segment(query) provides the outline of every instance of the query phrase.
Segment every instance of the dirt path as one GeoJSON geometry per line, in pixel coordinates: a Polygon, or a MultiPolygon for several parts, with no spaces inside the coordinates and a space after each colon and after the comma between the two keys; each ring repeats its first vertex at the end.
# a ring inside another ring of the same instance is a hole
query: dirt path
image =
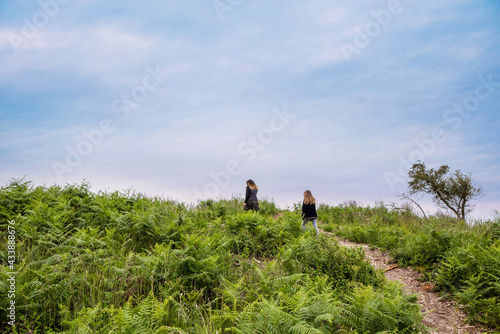
{"type": "MultiPolygon", "coordinates": [[[[367,258],[375,268],[384,270],[386,278],[391,281],[400,281],[404,290],[417,294],[419,303],[424,317],[423,323],[428,327],[432,328],[431,333],[448,334],[464,334],[468,333],[473,334],[485,333],[487,330],[482,330],[478,327],[469,325],[465,322],[466,316],[459,308],[456,302],[449,300],[442,300],[437,294],[432,292],[432,285],[429,283],[424,283],[416,280],[422,275],[414,270],[407,268],[401,268],[396,266],[393,262],[391,257],[386,253],[370,249],[368,245],[355,243],[337,238],[339,245],[346,247],[363,247],[367,258]]],[[[333,233],[322,232],[330,235],[333,233]]]]}
{"type": "MultiPolygon", "coordinates": [[[[467,324],[465,320],[467,316],[460,309],[456,302],[452,300],[444,300],[437,294],[432,292],[433,288],[431,284],[418,281],[421,274],[415,270],[408,268],[401,268],[396,265],[388,254],[380,252],[378,249],[371,249],[367,244],[360,244],[340,239],[333,234],[320,229],[321,232],[335,237],[341,246],[348,247],[362,247],[367,258],[374,268],[384,270],[384,274],[389,281],[399,281],[402,285],[402,289],[411,293],[415,293],[418,297],[418,302],[421,306],[421,310],[424,316],[423,323],[431,329],[431,334],[473,334],[488,333],[487,329],[482,329],[478,326],[472,326],[467,324]]],[[[274,215],[274,219],[281,217],[282,213],[274,215]]]]}

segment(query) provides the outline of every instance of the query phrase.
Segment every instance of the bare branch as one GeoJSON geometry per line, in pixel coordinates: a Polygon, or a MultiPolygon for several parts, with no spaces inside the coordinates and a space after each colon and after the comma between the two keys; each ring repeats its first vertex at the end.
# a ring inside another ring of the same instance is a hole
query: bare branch
{"type": "Polygon", "coordinates": [[[403,199],[411,201],[414,204],[420,209],[423,214],[425,220],[427,217],[424,211],[420,205],[417,202],[407,195],[403,193],[404,194],[399,195],[400,198],[403,199]]]}

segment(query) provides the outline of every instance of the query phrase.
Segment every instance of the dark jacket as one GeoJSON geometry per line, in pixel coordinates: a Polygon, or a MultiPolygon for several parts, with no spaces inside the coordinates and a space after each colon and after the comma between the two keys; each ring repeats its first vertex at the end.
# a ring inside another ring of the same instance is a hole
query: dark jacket
{"type": "Polygon", "coordinates": [[[315,204],[307,204],[303,203],[302,208],[302,218],[317,218],[317,214],[315,204]]]}
{"type": "Polygon", "coordinates": [[[246,192],[245,199],[244,203],[248,203],[250,201],[258,201],[257,194],[258,190],[256,189],[249,189],[251,188],[247,186],[246,188],[246,192]]]}

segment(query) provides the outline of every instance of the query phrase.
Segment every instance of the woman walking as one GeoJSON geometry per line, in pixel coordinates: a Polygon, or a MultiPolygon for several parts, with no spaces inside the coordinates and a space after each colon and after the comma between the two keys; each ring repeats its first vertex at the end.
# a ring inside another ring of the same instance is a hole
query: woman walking
{"type": "Polygon", "coordinates": [[[305,231],[305,226],[308,221],[312,221],[313,226],[316,230],[316,234],[320,234],[317,225],[317,223],[316,200],[313,196],[311,192],[312,191],[306,190],[303,195],[304,195],[303,203],[302,208],[302,220],[303,218],[302,226],[302,230],[305,231]]]}
{"type": "Polygon", "coordinates": [[[246,181],[246,191],[244,205],[244,209],[245,211],[249,210],[258,211],[260,210],[257,196],[258,188],[254,181],[250,179],[246,181]]]}

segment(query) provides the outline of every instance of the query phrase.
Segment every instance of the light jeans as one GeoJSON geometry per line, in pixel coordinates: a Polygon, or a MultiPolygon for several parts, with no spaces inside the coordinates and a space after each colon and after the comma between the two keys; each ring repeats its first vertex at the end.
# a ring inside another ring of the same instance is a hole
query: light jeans
{"type": "Polygon", "coordinates": [[[303,218],[302,229],[304,232],[306,228],[306,226],[305,226],[308,221],[312,221],[313,226],[316,231],[317,234],[319,234],[319,231],[317,225],[317,218],[309,218],[305,217],[307,218],[303,218]]]}

